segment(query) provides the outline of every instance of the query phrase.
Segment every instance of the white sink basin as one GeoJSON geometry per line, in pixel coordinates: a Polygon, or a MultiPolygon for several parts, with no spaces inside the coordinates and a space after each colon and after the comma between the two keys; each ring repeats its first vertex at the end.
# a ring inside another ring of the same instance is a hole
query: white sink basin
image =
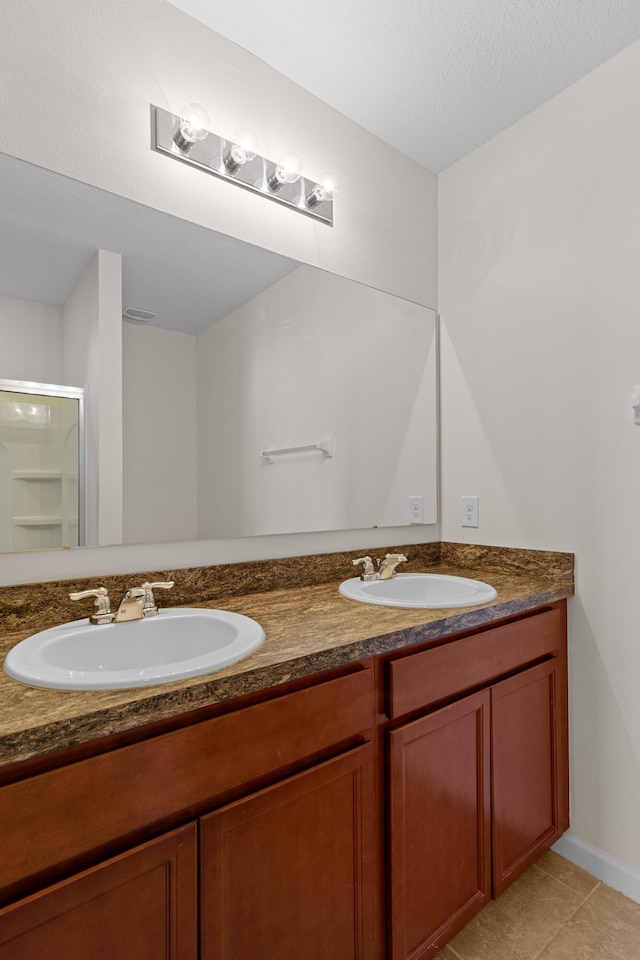
{"type": "Polygon", "coordinates": [[[6,655],[4,670],[12,678],[34,686],[68,690],[116,689],[140,687],[210,673],[246,657],[260,646],[266,637],[257,621],[229,611],[188,608],[162,609],[157,616],[135,621],[93,626],[87,619],[72,622],[37,633],[19,643],[6,655]]]}
{"type": "Polygon", "coordinates": [[[346,580],[339,586],[340,593],[349,598],[366,603],[397,607],[422,608],[446,608],[472,606],[492,601],[497,595],[497,591],[487,583],[467,578],[436,574],[414,573],[401,573],[389,579],[366,582],[357,577],[346,580]]]}

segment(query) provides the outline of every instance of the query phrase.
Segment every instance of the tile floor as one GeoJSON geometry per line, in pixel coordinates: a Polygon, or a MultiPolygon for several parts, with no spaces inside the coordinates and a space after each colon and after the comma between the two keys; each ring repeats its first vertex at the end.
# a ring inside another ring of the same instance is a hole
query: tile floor
{"type": "Polygon", "coordinates": [[[438,955],[437,960],[597,960],[640,960],[640,905],[626,898],[550,850],[496,900],[487,905],[438,955]]]}

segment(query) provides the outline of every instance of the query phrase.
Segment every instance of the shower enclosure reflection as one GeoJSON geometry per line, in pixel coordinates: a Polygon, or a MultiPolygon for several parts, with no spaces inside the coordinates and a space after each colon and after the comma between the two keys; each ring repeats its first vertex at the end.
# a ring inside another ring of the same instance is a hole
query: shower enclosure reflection
{"type": "Polygon", "coordinates": [[[85,541],[84,498],[84,389],[71,387],[22,381],[0,380],[0,551],[35,550],[83,545],[85,541]]]}

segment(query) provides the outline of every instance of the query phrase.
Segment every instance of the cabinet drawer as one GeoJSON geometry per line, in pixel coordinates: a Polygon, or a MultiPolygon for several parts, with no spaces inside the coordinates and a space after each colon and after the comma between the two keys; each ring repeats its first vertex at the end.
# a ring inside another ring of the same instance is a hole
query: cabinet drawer
{"type": "Polygon", "coordinates": [[[548,655],[558,655],[564,648],[566,633],[566,605],[562,602],[523,619],[456,640],[388,663],[387,690],[387,715],[392,719],[420,709],[490,681],[548,655]]]}
{"type": "Polygon", "coordinates": [[[0,821],[3,825],[3,855],[0,859],[0,890],[172,816],[193,809],[242,784],[269,775],[371,729],[373,720],[372,669],[360,668],[352,673],[187,727],[35,776],[0,789],[0,821]]]}

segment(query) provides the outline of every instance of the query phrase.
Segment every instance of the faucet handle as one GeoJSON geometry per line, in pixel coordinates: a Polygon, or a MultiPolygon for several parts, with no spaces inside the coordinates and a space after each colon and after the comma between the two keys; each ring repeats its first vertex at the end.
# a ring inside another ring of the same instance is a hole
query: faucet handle
{"type": "Polygon", "coordinates": [[[69,598],[75,601],[89,597],[94,597],[95,612],[89,618],[90,622],[94,624],[104,624],[113,622],[114,615],[111,611],[110,599],[106,588],[101,586],[93,589],[70,593],[69,598]]]}
{"type": "Polygon", "coordinates": [[[373,562],[370,556],[365,556],[352,561],[353,565],[363,564],[364,568],[360,578],[365,581],[378,579],[378,575],[374,570],[373,562]]]}
{"type": "Polygon", "coordinates": [[[153,590],[158,589],[171,589],[174,585],[174,581],[166,582],[145,582],[141,584],[141,588],[144,592],[143,617],[154,616],[159,613],[154,597],[153,590]]]}

